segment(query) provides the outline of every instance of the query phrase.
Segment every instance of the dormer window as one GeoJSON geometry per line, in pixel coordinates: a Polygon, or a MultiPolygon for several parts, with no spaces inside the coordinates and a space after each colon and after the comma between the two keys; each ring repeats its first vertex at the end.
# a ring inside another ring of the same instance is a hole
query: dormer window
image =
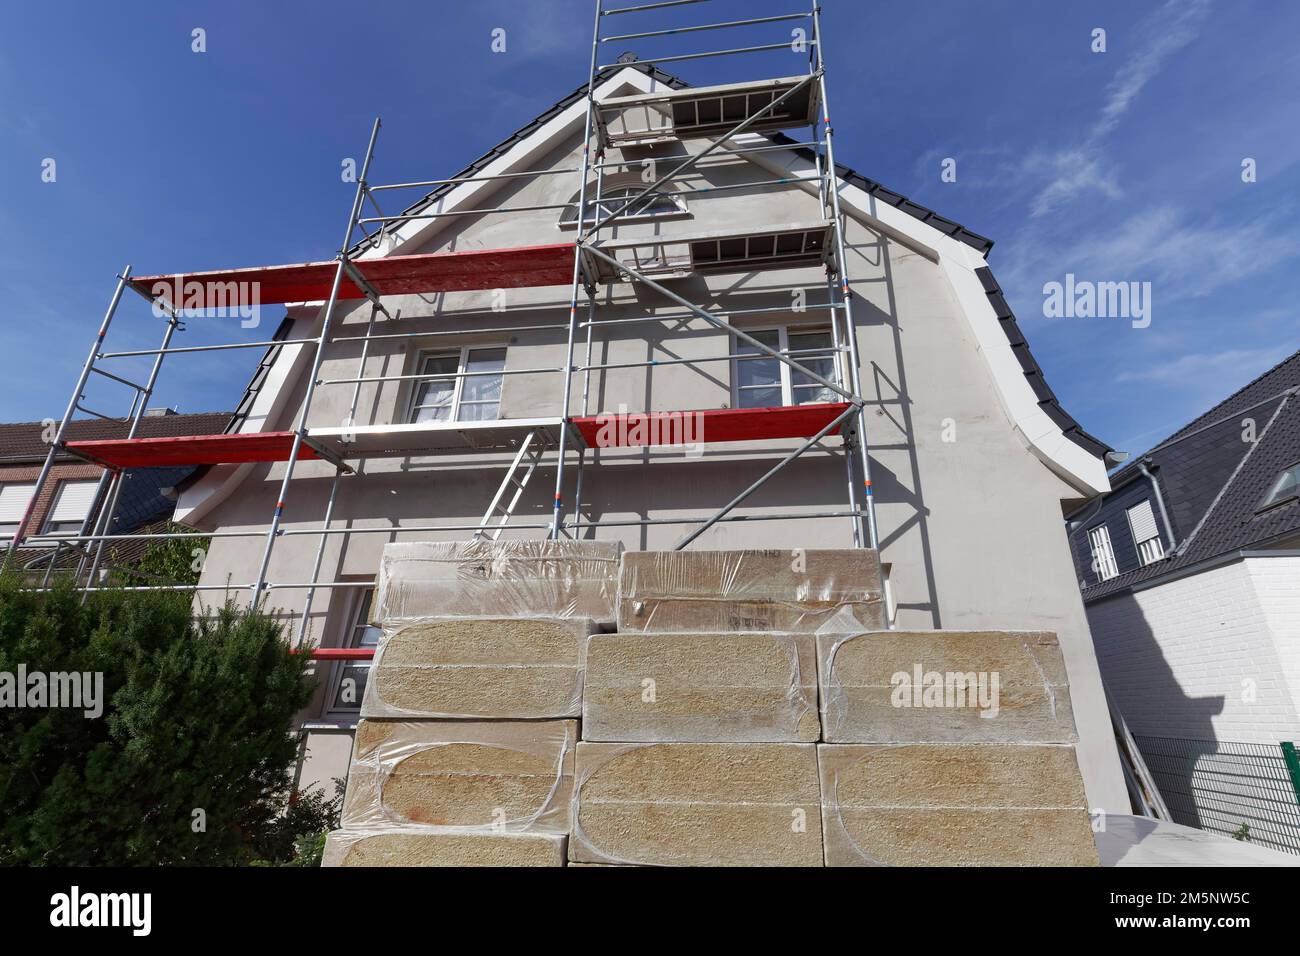
{"type": "Polygon", "coordinates": [[[1261,511],[1282,504],[1300,497],[1300,461],[1285,468],[1275,481],[1256,510],[1261,511]]]}

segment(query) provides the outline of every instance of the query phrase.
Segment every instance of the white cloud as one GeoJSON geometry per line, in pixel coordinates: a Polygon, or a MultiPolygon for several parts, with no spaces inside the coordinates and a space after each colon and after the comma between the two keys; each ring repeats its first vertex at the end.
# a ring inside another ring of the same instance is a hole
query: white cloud
{"type": "Polygon", "coordinates": [[[1037,193],[1031,204],[1031,215],[1035,217],[1045,214],[1086,189],[1092,189],[1112,199],[1122,197],[1116,169],[1110,164],[1105,164],[1097,152],[1081,148],[1052,153],[1031,155],[1025,165],[1028,170],[1042,169],[1052,176],[1051,181],[1037,193]]]}
{"type": "Polygon", "coordinates": [[[1039,261],[1049,274],[1072,272],[1080,278],[1099,280],[1125,279],[1154,282],[1156,301],[1206,296],[1217,289],[1264,272],[1284,262],[1300,257],[1300,227],[1281,213],[1237,224],[1208,220],[1190,223],[1184,210],[1163,205],[1132,216],[1112,230],[1093,235],[1051,255],[1052,262],[1039,261]]]}
{"type": "Polygon", "coordinates": [[[1180,383],[1202,385],[1209,382],[1213,391],[1229,394],[1238,384],[1252,380],[1290,354],[1292,350],[1289,345],[1276,345],[1267,347],[1243,349],[1232,349],[1188,354],[1169,361],[1147,361],[1139,368],[1120,373],[1115,377],[1118,382],[1152,382],[1176,384],[1180,383]]]}
{"type": "MultiPolygon", "coordinates": [[[[1031,215],[1036,218],[1046,215],[1077,196],[1093,190],[1113,199],[1121,194],[1114,166],[1106,157],[1105,141],[1148,84],[1174,55],[1195,40],[1209,9],[1211,0],[1168,0],[1133,29],[1135,51],[1124,59],[1106,89],[1106,99],[1082,143],[1045,157],[1032,157],[1026,165],[1027,173],[1045,169],[1052,178],[1037,193],[1031,204],[1031,215]]],[[[1112,50],[1103,56],[1124,56],[1117,50],[1112,50]]]]}
{"type": "Polygon", "coordinates": [[[1210,0],[1168,0],[1163,6],[1140,24],[1137,29],[1141,44],[1135,55],[1124,62],[1107,88],[1107,99],[1092,130],[1090,139],[1099,139],[1112,131],[1146,85],[1161,69],[1169,58],[1196,39],[1202,22],[1209,10],[1210,0]]]}

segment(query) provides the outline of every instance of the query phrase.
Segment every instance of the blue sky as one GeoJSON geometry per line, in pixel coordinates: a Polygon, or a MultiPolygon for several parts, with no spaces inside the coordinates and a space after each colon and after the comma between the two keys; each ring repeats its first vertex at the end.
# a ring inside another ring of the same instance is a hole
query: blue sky
{"type": "MultiPolygon", "coordinates": [[[[1118,448],[1141,451],[1300,346],[1295,297],[1300,256],[1300,4],[1217,0],[1077,4],[951,0],[824,0],[829,89],[840,161],[996,241],[990,261],[1054,390],[1084,427],[1118,448]],[[1088,280],[1152,282],[1151,325],[1135,329],[1127,319],[1043,318],[1043,284],[1069,274],[1088,280]],[[941,162],[957,159],[957,182],[941,181],[941,162]],[[1090,51],[1096,27],[1106,29],[1106,53],[1090,51]],[[1257,163],[1257,182],[1242,182],[1242,160],[1257,163]]],[[[593,7],[589,0],[537,2],[136,2],[126,6],[50,1],[9,6],[0,45],[0,197],[0,353],[8,358],[0,421],[59,417],[119,270],[127,262],[140,274],[330,258],[340,239],[352,193],[338,173],[343,158],[360,156],[374,114],[385,119],[373,180],[389,182],[449,175],[585,81],[593,7]],[[491,30],[506,29],[506,52],[491,52],[491,30]],[[206,30],[207,52],[190,50],[195,27],[206,30]],[[56,182],[41,182],[42,162],[56,161],[56,182]]],[[[252,352],[169,358],[156,401],[189,412],[228,409],[237,401],[256,355],[252,352]]],[[[690,83],[734,80],[791,73],[789,53],[669,65],[690,83]]],[[[607,60],[627,46],[644,55],[770,42],[789,33],[780,25],[669,40],[606,44],[607,60]]],[[[678,24],[792,12],[803,0],[721,0],[675,11],[678,24]]],[[[160,330],[142,302],[132,300],[117,319],[112,348],[153,348],[160,330]]],[[[275,324],[242,331],[231,320],[193,319],[179,344],[264,338],[275,324]]],[[[609,33],[654,29],[665,13],[608,18],[609,33]]],[[[106,413],[126,408],[122,389],[91,396],[106,413]]]]}

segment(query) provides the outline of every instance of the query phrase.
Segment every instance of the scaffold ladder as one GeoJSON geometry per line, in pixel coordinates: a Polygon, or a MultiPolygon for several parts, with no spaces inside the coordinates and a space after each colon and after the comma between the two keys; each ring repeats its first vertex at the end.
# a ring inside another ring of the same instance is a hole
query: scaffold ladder
{"type": "Polygon", "coordinates": [[[509,522],[531,479],[541,463],[544,449],[538,433],[535,429],[527,433],[480,523],[480,528],[472,535],[475,540],[497,540],[501,532],[509,522]]]}

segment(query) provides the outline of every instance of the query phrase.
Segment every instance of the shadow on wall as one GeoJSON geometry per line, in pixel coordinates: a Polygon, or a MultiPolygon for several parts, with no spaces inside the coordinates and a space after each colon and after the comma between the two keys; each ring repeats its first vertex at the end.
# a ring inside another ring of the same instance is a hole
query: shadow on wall
{"type": "MultiPolygon", "coordinates": [[[[928,520],[930,512],[925,503],[908,382],[889,243],[882,235],[873,243],[856,243],[846,247],[846,256],[859,261],[849,272],[880,276],[875,281],[883,283],[887,296],[887,309],[881,309],[866,296],[855,296],[854,321],[858,327],[878,325],[888,328],[891,337],[896,380],[870,355],[862,355],[862,391],[869,410],[868,428],[876,427],[883,433],[882,422],[889,422],[887,434],[894,440],[881,442],[881,434],[866,436],[872,452],[889,451],[906,453],[909,473],[906,481],[900,479],[898,472],[886,469],[873,457],[872,482],[878,504],[905,504],[908,510],[907,516],[895,527],[879,529],[881,553],[915,527],[918,537],[927,593],[925,602],[899,602],[896,610],[929,613],[933,629],[942,629],[928,520]]],[[[854,283],[861,284],[868,280],[857,278],[854,283]]]]}
{"type": "Polygon", "coordinates": [[[1101,675],[1152,771],[1175,822],[1199,828],[1205,828],[1195,801],[1193,775],[1199,760],[1218,751],[1212,717],[1223,713],[1226,696],[1191,697],[1181,687],[1133,594],[1126,593],[1088,610],[1101,675]],[[1180,744],[1178,760],[1171,760],[1169,752],[1151,752],[1151,747],[1140,745],[1142,738],[1177,738],[1180,744]],[[1122,636],[1108,636],[1106,627],[1098,625],[1098,608],[1104,608],[1105,620],[1123,620],[1122,636]]]}

